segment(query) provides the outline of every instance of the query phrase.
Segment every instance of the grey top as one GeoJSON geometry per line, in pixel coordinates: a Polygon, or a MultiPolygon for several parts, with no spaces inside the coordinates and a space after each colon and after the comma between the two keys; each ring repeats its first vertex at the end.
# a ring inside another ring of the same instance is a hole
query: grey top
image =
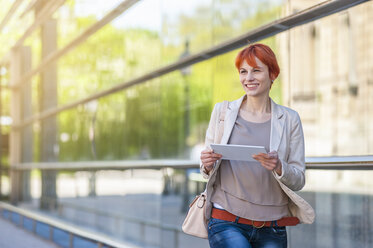
{"type": "MultiPolygon", "coordinates": [[[[282,190],[271,172],[263,167],[259,162],[253,162],[230,160],[223,160],[220,167],[220,172],[214,185],[214,191],[212,195],[211,201],[219,205],[229,212],[241,217],[256,220],[267,221],[276,220],[288,215],[288,197],[282,190]]],[[[263,123],[255,123],[247,121],[238,115],[228,143],[229,144],[247,145],[264,146],[268,152],[269,149],[271,125],[271,120],[263,123]]]]}

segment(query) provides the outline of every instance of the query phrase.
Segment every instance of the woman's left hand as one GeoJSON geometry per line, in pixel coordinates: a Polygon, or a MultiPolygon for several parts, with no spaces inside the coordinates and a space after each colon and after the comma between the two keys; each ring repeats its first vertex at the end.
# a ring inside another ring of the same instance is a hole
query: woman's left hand
{"type": "Polygon", "coordinates": [[[267,153],[269,154],[261,153],[251,156],[255,159],[259,162],[260,162],[263,167],[271,171],[275,170],[278,175],[281,175],[282,173],[282,166],[281,162],[278,158],[278,153],[275,151],[271,151],[273,152],[267,153]]]}

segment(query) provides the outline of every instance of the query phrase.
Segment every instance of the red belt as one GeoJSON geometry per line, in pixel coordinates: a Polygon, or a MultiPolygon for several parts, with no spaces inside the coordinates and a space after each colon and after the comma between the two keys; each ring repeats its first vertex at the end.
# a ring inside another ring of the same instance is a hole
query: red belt
{"type": "Polygon", "coordinates": [[[293,226],[297,225],[301,221],[296,217],[284,217],[278,220],[272,221],[256,221],[243,218],[234,215],[224,210],[213,208],[212,211],[212,218],[228,221],[233,222],[235,222],[238,217],[238,219],[237,223],[251,225],[257,228],[267,227],[274,226],[293,226]]]}

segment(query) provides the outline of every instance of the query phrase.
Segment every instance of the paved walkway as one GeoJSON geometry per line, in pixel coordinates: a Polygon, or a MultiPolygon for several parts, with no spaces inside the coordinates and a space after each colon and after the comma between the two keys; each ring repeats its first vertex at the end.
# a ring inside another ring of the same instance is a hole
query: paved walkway
{"type": "Polygon", "coordinates": [[[40,238],[29,232],[19,228],[17,226],[10,222],[1,218],[0,219],[0,247],[3,248],[58,248],[58,246],[49,241],[40,238]]]}

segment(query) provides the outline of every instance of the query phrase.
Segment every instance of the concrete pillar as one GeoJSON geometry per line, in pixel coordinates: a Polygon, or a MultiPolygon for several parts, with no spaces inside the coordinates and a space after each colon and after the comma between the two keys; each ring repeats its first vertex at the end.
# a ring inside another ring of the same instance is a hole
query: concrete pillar
{"type": "MultiPolygon", "coordinates": [[[[10,165],[11,167],[22,162],[32,162],[33,143],[32,134],[32,126],[28,126],[24,128],[18,129],[12,128],[10,135],[10,165]]],[[[11,98],[11,116],[14,124],[17,125],[25,118],[30,117],[32,113],[31,94],[31,84],[28,82],[22,82],[22,86],[12,89],[11,98]]],[[[31,51],[30,47],[19,47],[12,49],[11,53],[10,74],[10,85],[14,85],[22,75],[31,70],[31,51]]],[[[26,201],[31,199],[30,192],[30,171],[19,171],[11,170],[10,174],[11,180],[11,203],[16,204],[20,201],[26,201]]]]}
{"type": "MultiPolygon", "coordinates": [[[[20,130],[21,134],[21,162],[33,162],[33,134],[32,125],[28,125],[20,130]]],[[[22,82],[25,84],[21,87],[20,92],[22,101],[21,104],[21,118],[24,119],[31,117],[32,113],[32,87],[31,82],[22,82]]],[[[27,201],[31,200],[30,177],[30,171],[24,171],[20,173],[21,187],[21,201],[27,201]]],[[[22,75],[26,73],[32,69],[31,64],[31,47],[21,47],[20,49],[22,57],[22,61],[21,68],[22,75]]]]}
{"type": "MultiPolygon", "coordinates": [[[[11,168],[20,163],[21,153],[21,133],[19,129],[12,128],[10,132],[9,153],[9,163],[11,168]]],[[[11,50],[10,63],[10,73],[9,84],[13,87],[19,79],[21,75],[21,55],[20,48],[15,48],[11,50]]],[[[19,88],[13,88],[11,93],[10,102],[10,115],[13,121],[13,124],[17,124],[21,122],[21,93],[19,88]]],[[[11,187],[10,202],[15,205],[20,201],[21,197],[21,187],[20,183],[21,181],[19,172],[11,169],[10,171],[11,187]]]]}
{"type": "MultiPolygon", "coordinates": [[[[4,142],[2,134],[2,126],[0,122],[0,200],[2,197],[2,172],[3,168],[2,161],[3,147],[4,142]]],[[[3,67],[0,64],[0,118],[2,115],[2,91],[3,79],[1,72],[1,71],[3,67]]]]}
{"type": "MultiPolygon", "coordinates": [[[[57,127],[56,116],[53,116],[41,121],[40,142],[40,159],[44,162],[53,162],[57,161],[58,155],[57,127]]],[[[48,68],[41,73],[41,80],[39,89],[40,93],[39,103],[41,112],[57,106],[57,66],[55,61],[47,66],[48,68]]],[[[42,177],[42,184],[40,204],[40,209],[47,209],[56,205],[54,204],[57,199],[56,192],[56,171],[43,170],[41,173],[42,177]]],[[[50,19],[43,24],[41,30],[42,52],[42,58],[46,57],[57,49],[57,21],[54,19],[50,19]]]]}

